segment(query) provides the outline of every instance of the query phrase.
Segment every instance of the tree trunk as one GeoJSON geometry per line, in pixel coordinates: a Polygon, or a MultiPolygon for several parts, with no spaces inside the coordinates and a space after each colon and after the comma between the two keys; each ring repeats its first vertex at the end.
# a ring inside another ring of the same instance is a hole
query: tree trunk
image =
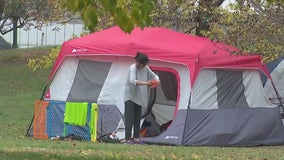
{"type": "Polygon", "coordinates": [[[196,33],[194,33],[198,36],[203,36],[202,33],[202,31],[207,31],[209,30],[209,26],[207,22],[205,20],[206,17],[204,16],[201,15],[203,14],[199,14],[199,15],[196,19],[196,25],[197,23],[196,28],[196,33]]]}
{"type": "Polygon", "coordinates": [[[5,1],[6,0],[0,0],[0,17],[1,19],[4,11],[5,1]]]}
{"type": "Polygon", "coordinates": [[[17,28],[18,17],[13,17],[13,41],[12,48],[18,48],[18,44],[17,40],[18,32],[17,33],[18,26],[17,28]]]}
{"type": "Polygon", "coordinates": [[[219,7],[225,1],[223,0],[215,0],[217,1],[211,0],[201,0],[199,4],[198,15],[196,19],[196,35],[200,36],[204,36],[202,35],[202,31],[208,31],[210,27],[209,26],[209,20],[211,16],[212,13],[209,11],[212,11],[214,7],[215,8],[219,7]],[[203,9],[206,8],[206,10],[203,9]]]}

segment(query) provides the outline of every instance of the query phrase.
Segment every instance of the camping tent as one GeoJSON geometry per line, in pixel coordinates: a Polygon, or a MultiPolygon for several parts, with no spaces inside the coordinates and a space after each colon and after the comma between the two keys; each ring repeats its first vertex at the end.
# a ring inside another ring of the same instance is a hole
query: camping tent
{"type": "Polygon", "coordinates": [[[284,58],[283,56],[280,57],[272,61],[267,64],[267,67],[270,73],[273,80],[273,85],[263,74],[262,79],[263,83],[265,92],[266,92],[272,103],[279,104],[280,102],[283,103],[284,101],[284,61],[283,62],[284,58]],[[277,90],[277,92],[276,92],[274,90],[274,86],[277,90]],[[279,101],[279,97],[280,99],[282,101],[279,101]],[[278,95],[276,94],[277,93],[278,93],[278,95]]]}
{"type": "MultiPolygon", "coordinates": [[[[263,72],[270,79],[270,75],[267,69],[261,62],[261,57],[255,55],[245,56],[230,54],[239,50],[234,47],[212,41],[208,39],[181,33],[165,28],[136,28],[129,34],[125,33],[116,26],[108,29],[82,37],[68,41],[64,43],[49,76],[44,99],[53,103],[80,102],[97,103],[99,107],[98,130],[98,136],[117,131],[123,130],[124,100],[123,102],[124,89],[129,66],[135,62],[133,58],[138,51],[146,53],[150,58],[150,67],[160,76],[161,84],[157,89],[149,89],[150,94],[148,106],[143,106],[143,128],[147,128],[154,134],[145,134],[141,141],[148,143],[179,145],[204,145],[223,146],[239,145],[280,144],[284,143],[284,130],[278,108],[269,101],[263,89],[259,72],[263,72]]],[[[57,135],[62,133],[62,125],[57,127],[57,135]]],[[[52,126],[56,126],[59,120],[51,120],[52,126]]],[[[64,114],[64,106],[55,108],[61,108],[59,113],[64,114]]],[[[51,115],[58,113],[54,110],[51,115]]]]}

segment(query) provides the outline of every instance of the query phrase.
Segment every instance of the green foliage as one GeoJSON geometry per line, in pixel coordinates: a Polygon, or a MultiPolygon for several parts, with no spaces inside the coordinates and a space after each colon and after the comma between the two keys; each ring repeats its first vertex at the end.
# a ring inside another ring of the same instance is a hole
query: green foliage
{"type": "Polygon", "coordinates": [[[91,30],[94,26],[96,26],[98,22],[98,18],[96,13],[95,10],[94,10],[90,7],[88,7],[84,10],[83,10],[81,15],[82,19],[83,20],[86,27],[91,30]]]}
{"type": "Polygon", "coordinates": [[[12,16],[10,17],[14,16],[21,17],[25,15],[26,13],[26,6],[24,2],[23,1],[15,0],[16,1],[11,2],[13,1],[5,1],[5,10],[4,10],[6,15],[8,16],[12,16]],[[19,6],[24,6],[22,7],[19,6]]]}
{"type": "Polygon", "coordinates": [[[203,33],[210,38],[215,41],[220,41],[237,47],[241,50],[238,54],[259,54],[263,56],[263,61],[270,61],[276,58],[283,53],[284,49],[283,36],[284,38],[284,30],[283,26],[279,25],[272,21],[267,17],[257,13],[255,13],[253,9],[248,6],[243,6],[241,7],[237,6],[233,6],[235,10],[216,9],[214,13],[212,19],[215,21],[211,21],[210,26],[210,30],[203,33]]]}
{"type": "Polygon", "coordinates": [[[56,59],[61,48],[62,47],[55,47],[51,49],[47,55],[42,55],[44,56],[36,58],[32,59],[28,59],[28,63],[27,63],[30,68],[34,71],[44,68],[42,69],[48,69],[52,67],[56,59]]]}
{"type": "Polygon", "coordinates": [[[154,7],[154,0],[86,0],[64,0],[63,5],[69,10],[75,13],[79,12],[87,28],[92,32],[94,32],[98,23],[100,22],[101,18],[106,15],[110,15],[116,25],[117,24],[123,30],[128,33],[132,31],[135,25],[142,27],[149,26],[152,20],[151,13],[154,7]]]}

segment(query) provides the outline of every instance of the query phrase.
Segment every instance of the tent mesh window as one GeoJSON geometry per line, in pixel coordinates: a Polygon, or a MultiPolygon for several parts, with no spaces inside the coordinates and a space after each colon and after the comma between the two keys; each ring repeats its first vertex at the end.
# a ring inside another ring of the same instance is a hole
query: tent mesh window
{"type": "Polygon", "coordinates": [[[34,138],[43,139],[47,139],[48,137],[47,133],[46,132],[46,111],[49,104],[47,101],[42,101],[38,100],[35,102],[34,113],[34,121],[33,132],[33,136],[34,138]]]}
{"type": "Polygon", "coordinates": [[[64,102],[52,102],[52,100],[47,108],[47,133],[49,138],[52,139],[60,139],[85,140],[90,140],[90,128],[89,124],[90,120],[90,115],[91,105],[88,105],[88,110],[87,114],[86,125],[85,126],[81,126],[64,123],[64,118],[66,103],[64,102]]]}

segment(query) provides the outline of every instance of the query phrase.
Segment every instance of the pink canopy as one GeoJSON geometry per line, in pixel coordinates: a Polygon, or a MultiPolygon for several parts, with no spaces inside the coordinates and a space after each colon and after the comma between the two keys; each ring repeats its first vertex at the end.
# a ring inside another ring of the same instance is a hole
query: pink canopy
{"type": "Polygon", "coordinates": [[[190,71],[191,80],[191,84],[193,84],[195,79],[201,68],[223,68],[246,69],[260,69],[270,78],[269,73],[265,66],[261,62],[261,57],[257,55],[233,55],[231,51],[238,51],[238,49],[221,43],[213,42],[209,39],[186,34],[163,28],[144,28],[143,30],[137,27],[129,34],[125,33],[118,27],[113,27],[108,29],[75,39],[67,41],[64,43],[53,67],[48,80],[49,82],[66,56],[80,56],[103,55],[129,56],[134,57],[138,51],[145,53],[152,59],[187,65],[190,71]]]}

